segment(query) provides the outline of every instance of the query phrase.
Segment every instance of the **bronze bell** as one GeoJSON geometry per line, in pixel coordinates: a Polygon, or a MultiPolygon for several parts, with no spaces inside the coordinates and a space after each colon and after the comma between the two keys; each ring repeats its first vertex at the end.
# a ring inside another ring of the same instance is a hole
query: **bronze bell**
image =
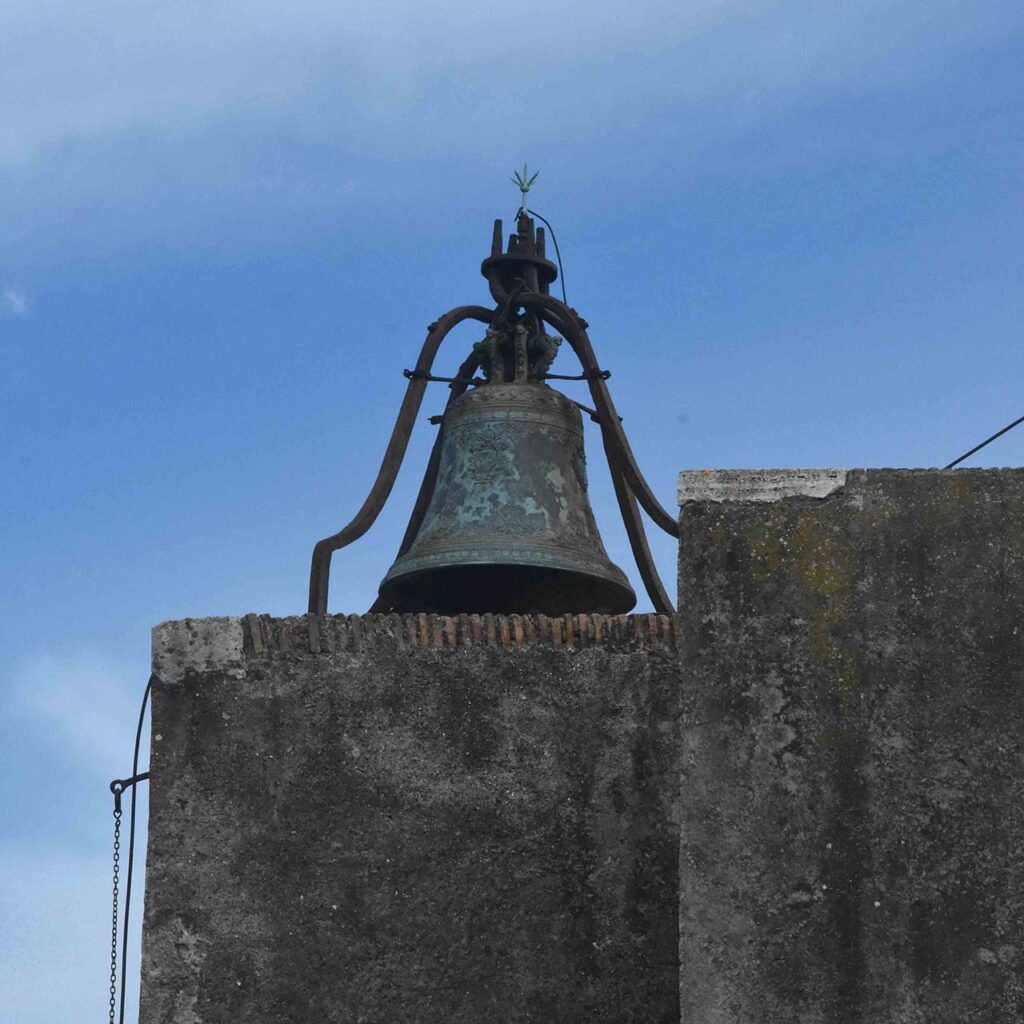
{"type": "Polygon", "coordinates": [[[476,348],[486,379],[451,403],[443,417],[441,453],[435,489],[420,528],[410,548],[396,560],[380,585],[380,604],[396,611],[538,613],[553,615],[584,612],[625,613],[635,605],[636,597],[624,573],[608,559],[589,503],[581,415],[577,405],[542,381],[560,340],[518,324],[511,330],[491,330],[476,348]]]}
{"type": "Polygon", "coordinates": [[[524,197],[531,183],[524,173],[519,184],[525,200],[504,250],[502,220],[494,222],[490,255],[480,265],[496,306],[463,305],[451,309],[429,326],[414,369],[404,371],[409,383],[375,482],[358,512],[341,530],[316,542],[310,564],[308,612],[320,616],[327,614],[332,554],[363,536],[376,520],[394,486],[428,382],[448,382],[452,392],[398,556],[385,578],[370,612],[501,613],[624,613],[633,608],[636,598],[624,574],[607,557],[588,501],[580,407],[545,383],[550,379],[586,380],[595,408],[587,411],[600,425],[617,503],[646,592],[659,615],[675,613],[650,554],[641,513],[646,513],[665,533],[678,538],[677,519],[660,504],[638,467],[605,382],[611,374],[601,368],[589,340],[586,321],[564,300],[555,299],[550,290],[561,269],[545,257],[545,229],[536,227],[524,197]],[[472,320],[488,325],[486,335],[452,377],[435,377],[431,371],[441,343],[458,324],[472,320]],[[564,334],[584,373],[567,377],[547,372],[562,339],[545,334],[545,325],[564,334]]]}

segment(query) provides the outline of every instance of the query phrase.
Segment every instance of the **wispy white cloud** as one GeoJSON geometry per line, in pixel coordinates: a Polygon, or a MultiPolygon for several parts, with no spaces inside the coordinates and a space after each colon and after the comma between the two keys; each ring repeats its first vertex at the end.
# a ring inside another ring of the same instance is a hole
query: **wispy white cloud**
{"type": "Polygon", "coordinates": [[[621,202],[641,189],[674,190],[705,174],[766,173],[899,147],[916,154],[948,145],[957,123],[923,124],[902,110],[880,128],[851,132],[828,111],[830,103],[887,95],[907,102],[921,84],[967,54],[1024,26],[1024,16],[990,0],[945,3],[938,18],[934,3],[869,0],[853,5],[813,5],[800,0],[595,0],[584,5],[527,0],[512,7],[454,0],[427,5],[410,0],[360,6],[305,0],[287,6],[265,0],[149,5],[103,0],[81,9],[58,0],[13,0],[0,10],[0,35],[6,42],[4,132],[0,144],[0,213],[7,225],[5,240],[27,266],[51,256],[149,242],[215,245],[253,233],[307,235],[326,219],[370,207],[396,219],[459,194],[464,208],[481,182],[504,182],[508,168],[528,158],[568,190],[621,202]]]}
{"type": "Polygon", "coordinates": [[[5,93],[23,99],[6,112],[0,161],[21,160],[44,146],[142,129],[172,134],[203,130],[229,117],[299,115],[313,97],[328,92],[337,108],[357,107],[374,120],[414,105],[437,81],[468,78],[491,87],[495,96],[515,91],[523,79],[555,66],[563,73],[620,54],[636,54],[690,36],[731,17],[765,6],[755,0],[696,0],[684,5],[662,0],[645,0],[629,5],[613,0],[562,6],[527,0],[512,7],[454,0],[428,5],[402,0],[382,5],[338,4],[315,0],[283,5],[263,0],[140,6],[105,0],[78,11],[57,0],[18,0],[5,6],[0,25],[6,44],[5,93]]]}
{"type": "Polygon", "coordinates": [[[55,146],[91,141],[107,147],[116,138],[135,132],[179,141],[228,122],[242,129],[262,126],[358,147],[358,135],[377,146],[415,141],[419,152],[457,140],[468,146],[485,145],[498,130],[516,132],[526,121],[550,141],[553,128],[598,136],[630,116],[649,122],[653,113],[680,105],[712,113],[730,109],[729,124],[756,117],[797,95],[846,87],[875,88],[910,78],[1003,26],[985,15],[986,4],[947,6],[943,19],[934,18],[932,4],[915,3],[894,7],[876,0],[840,7],[748,0],[645,0],[553,5],[534,0],[508,7],[451,0],[431,6],[408,0],[358,7],[311,1],[290,5],[234,0],[217,4],[130,5],[110,0],[79,10],[57,0],[22,0],[5,6],[0,27],[6,41],[5,95],[20,99],[5,110],[0,165],[18,163],[55,146]],[[545,83],[545,95],[534,95],[528,83],[545,83]]]}
{"type": "Polygon", "coordinates": [[[565,124],[563,100],[573,103],[574,81],[583,81],[591,109],[584,125],[595,132],[633,107],[636,85],[666,54],[677,57],[653,89],[643,88],[647,106],[633,113],[649,116],[651,102],[681,100],[713,109],[725,101],[754,116],[784,96],[852,85],[877,88],[912,77],[978,40],[1007,30],[993,3],[944,3],[940,19],[931,3],[892,4],[871,0],[848,6],[760,0],[593,0],[585,5],[528,0],[507,6],[453,0],[427,5],[411,0],[361,6],[314,0],[285,5],[264,0],[140,5],[104,0],[80,8],[55,0],[12,0],[0,15],[0,32],[5,40],[5,130],[0,145],[0,163],[20,162],[47,147],[88,139],[102,140],[136,131],[180,138],[225,122],[260,118],[280,128],[283,120],[307,132],[331,136],[353,121],[415,135],[420,116],[445,135],[481,126],[524,95],[524,83],[557,82],[543,101],[519,114],[543,127],[565,124]],[[454,83],[477,112],[472,124],[434,115],[432,97],[454,83]]]}
{"type": "Polygon", "coordinates": [[[27,315],[30,309],[30,301],[27,292],[20,287],[12,284],[3,284],[0,288],[0,297],[7,311],[17,317],[23,317],[27,315]]]}

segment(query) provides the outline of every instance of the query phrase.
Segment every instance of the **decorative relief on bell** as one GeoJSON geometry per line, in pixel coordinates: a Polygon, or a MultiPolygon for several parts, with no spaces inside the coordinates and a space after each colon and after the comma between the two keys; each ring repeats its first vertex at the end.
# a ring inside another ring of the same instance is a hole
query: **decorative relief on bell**
{"type": "Polygon", "coordinates": [[[511,468],[512,448],[512,434],[508,426],[503,433],[491,424],[480,430],[467,441],[465,448],[467,465],[466,470],[468,475],[481,484],[492,483],[500,477],[508,475],[511,468]]]}
{"type": "Polygon", "coordinates": [[[530,369],[531,379],[542,380],[554,361],[562,341],[561,337],[548,335],[542,331],[536,331],[530,338],[528,346],[528,356],[530,363],[530,369]]]}
{"type": "Polygon", "coordinates": [[[507,504],[500,507],[492,517],[492,527],[499,535],[517,537],[522,537],[536,532],[537,526],[530,522],[530,517],[535,514],[529,510],[522,509],[511,504],[507,504]]]}
{"type": "Polygon", "coordinates": [[[519,319],[511,324],[487,328],[484,338],[474,345],[473,351],[478,360],[485,379],[489,383],[543,381],[557,354],[562,341],[560,337],[548,335],[537,323],[531,327],[519,319]]]}

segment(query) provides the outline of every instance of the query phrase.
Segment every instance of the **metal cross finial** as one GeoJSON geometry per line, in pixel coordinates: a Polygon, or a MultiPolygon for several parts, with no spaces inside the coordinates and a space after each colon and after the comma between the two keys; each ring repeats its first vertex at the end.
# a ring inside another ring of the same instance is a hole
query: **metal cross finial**
{"type": "Polygon", "coordinates": [[[522,199],[521,214],[527,214],[527,195],[539,172],[535,172],[531,177],[529,174],[528,167],[525,163],[522,172],[516,171],[512,179],[513,183],[517,185],[522,194],[522,199]]]}

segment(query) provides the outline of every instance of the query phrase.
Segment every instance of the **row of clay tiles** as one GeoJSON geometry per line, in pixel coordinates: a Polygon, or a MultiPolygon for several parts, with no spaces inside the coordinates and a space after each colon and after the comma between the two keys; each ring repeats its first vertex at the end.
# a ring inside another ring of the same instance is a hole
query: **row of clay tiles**
{"type": "Polygon", "coordinates": [[[542,615],[460,615],[452,617],[422,614],[305,616],[282,618],[252,614],[245,616],[245,647],[250,654],[306,648],[313,654],[360,650],[389,641],[405,648],[428,648],[452,650],[465,645],[501,646],[506,649],[535,645],[575,648],[598,646],[620,649],[674,645],[674,623],[670,616],[649,614],[612,616],[585,614],[550,617],[542,615]]]}

